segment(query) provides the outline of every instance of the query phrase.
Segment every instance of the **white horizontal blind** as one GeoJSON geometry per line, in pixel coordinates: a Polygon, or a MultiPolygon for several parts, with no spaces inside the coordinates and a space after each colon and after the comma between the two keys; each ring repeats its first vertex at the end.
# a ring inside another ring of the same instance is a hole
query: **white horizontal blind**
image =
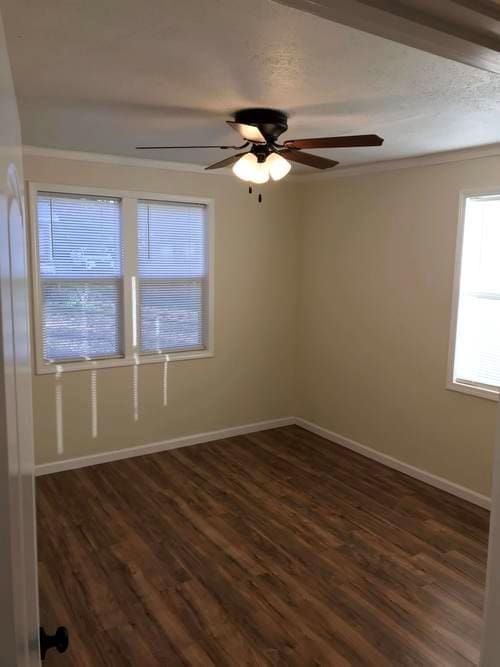
{"type": "Polygon", "coordinates": [[[496,387],[500,386],[500,197],[467,198],[466,204],[461,269],[454,374],[455,379],[474,384],[496,387]]]}
{"type": "Polygon", "coordinates": [[[207,337],[208,256],[207,214],[205,205],[184,203],[140,200],[138,204],[138,264],[139,316],[139,344],[141,353],[195,350],[205,349],[207,337]]]}
{"type": "Polygon", "coordinates": [[[37,201],[39,270],[41,298],[43,354],[45,361],[69,361],[120,356],[122,352],[122,260],[121,237],[121,203],[115,198],[39,192],[37,201]]]}

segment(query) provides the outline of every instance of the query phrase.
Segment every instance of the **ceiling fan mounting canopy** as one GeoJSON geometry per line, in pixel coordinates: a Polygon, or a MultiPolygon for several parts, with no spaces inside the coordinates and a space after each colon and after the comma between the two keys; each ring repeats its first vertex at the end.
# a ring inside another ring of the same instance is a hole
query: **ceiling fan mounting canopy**
{"type": "MultiPolygon", "coordinates": [[[[246,125],[258,128],[267,142],[276,142],[280,135],[287,131],[288,127],[288,117],[286,113],[279,110],[264,108],[250,108],[237,111],[234,115],[234,125],[246,125]]],[[[262,139],[260,141],[256,143],[262,143],[262,139]]],[[[232,124],[230,120],[228,123],[232,124]]]]}

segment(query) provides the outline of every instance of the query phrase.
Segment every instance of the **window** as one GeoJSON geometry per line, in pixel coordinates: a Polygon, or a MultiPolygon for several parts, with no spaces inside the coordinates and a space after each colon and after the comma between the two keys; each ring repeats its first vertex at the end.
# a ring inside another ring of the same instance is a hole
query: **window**
{"type": "Polygon", "coordinates": [[[206,319],[208,282],[205,207],[201,205],[140,200],[138,204],[138,258],[140,345],[141,352],[150,352],[181,349],[202,349],[206,333],[204,326],[206,319]]]}
{"type": "Polygon", "coordinates": [[[500,195],[465,196],[462,211],[461,230],[458,247],[454,311],[454,326],[452,330],[452,349],[450,354],[451,376],[451,387],[472,393],[496,399],[500,385],[500,195]]]}
{"type": "Polygon", "coordinates": [[[38,372],[53,372],[62,365],[69,370],[164,361],[167,353],[172,360],[212,355],[212,329],[211,322],[213,293],[211,264],[212,244],[212,201],[206,200],[126,193],[30,184],[30,209],[33,222],[33,252],[35,335],[38,372]]]}
{"type": "Polygon", "coordinates": [[[121,324],[121,296],[123,289],[121,250],[121,234],[120,203],[119,199],[69,195],[40,192],[37,201],[40,285],[42,324],[43,358],[48,362],[55,361],[62,362],[80,359],[114,357],[122,354],[121,324]]]}

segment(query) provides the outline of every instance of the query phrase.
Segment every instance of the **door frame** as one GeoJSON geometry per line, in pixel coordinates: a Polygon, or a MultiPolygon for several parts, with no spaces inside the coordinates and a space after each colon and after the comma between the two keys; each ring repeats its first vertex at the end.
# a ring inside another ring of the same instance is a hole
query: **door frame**
{"type": "Polygon", "coordinates": [[[493,473],[489,539],[488,550],[488,559],[485,602],[484,607],[480,667],[498,667],[500,663],[500,642],[499,638],[500,626],[500,401],[498,402],[497,413],[496,437],[493,461],[493,473]]]}
{"type": "Polygon", "coordinates": [[[21,136],[16,100],[2,20],[0,15],[0,85],[2,100],[0,107],[0,565],[0,664],[12,667],[40,667],[39,640],[39,624],[34,487],[33,421],[31,388],[32,366],[30,331],[26,217],[24,205],[21,136]]]}

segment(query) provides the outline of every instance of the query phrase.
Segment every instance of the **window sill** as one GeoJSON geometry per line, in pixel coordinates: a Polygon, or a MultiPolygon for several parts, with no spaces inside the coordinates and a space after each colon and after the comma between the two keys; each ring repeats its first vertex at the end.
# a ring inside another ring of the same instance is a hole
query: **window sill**
{"type": "Polygon", "coordinates": [[[481,398],[484,398],[489,400],[499,402],[499,390],[485,388],[484,386],[462,383],[455,380],[447,384],[447,389],[481,398]]]}
{"type": "MultiPolygon", "coordinates": [[[[59,372],[63,374],[71,372],[94,370],[109,368],[127,367],[137,365],[141,365],[157,363],[164,363],[166,358],[167,354],[156,354],[150,355],[137,356],[137,363],[134,358],[113,358],[90,361],[65,362],[58,364],[54,362],[50,364],[41,363],[37,364],[36,375],[53,374],[59,372]]],[[[214,357],[214,352],[209,350],[198,350],[191,351],[168,353],[168,363],[180,361],[210,358],[214,357]]]]}

